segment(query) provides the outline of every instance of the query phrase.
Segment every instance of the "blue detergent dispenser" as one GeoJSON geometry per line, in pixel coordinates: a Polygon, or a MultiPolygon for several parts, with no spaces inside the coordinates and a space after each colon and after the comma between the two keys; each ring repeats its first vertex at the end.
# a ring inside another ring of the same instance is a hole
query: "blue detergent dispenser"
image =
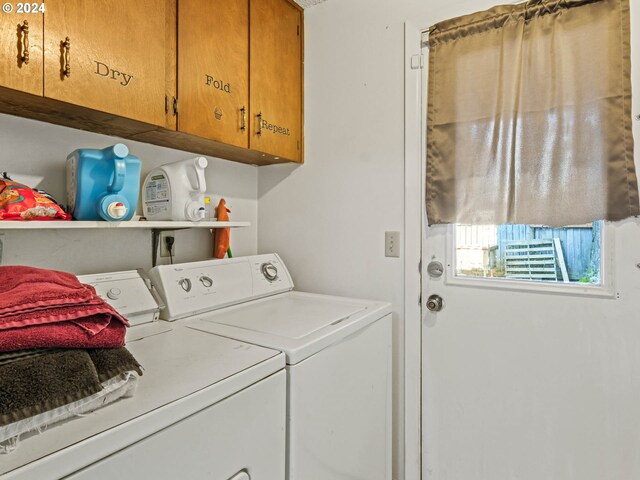
{"type": "Polygon", "coordinates": [[[135,213],[139,195],[140,184],[141,162],[137,157],[130,155],[127,147],[123,144],[117,144],[101,150],[91,149],[77,149],[67,157],[67,192],[68,208],[76,220],[98,220],[117,221],[130,220],[135,213]]]}

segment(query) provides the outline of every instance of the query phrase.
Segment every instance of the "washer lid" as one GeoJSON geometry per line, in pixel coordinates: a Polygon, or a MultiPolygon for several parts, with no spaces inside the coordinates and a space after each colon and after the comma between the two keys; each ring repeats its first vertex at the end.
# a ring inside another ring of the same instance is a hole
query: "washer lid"
{"type": "Polygon", "coordinates": [[[270,297],[226,308],[200,316],[194,317],[188,324],[194,328],[242,341],[283,351],[286,355],[288,364],[295,364],[367,326],[391,312],[390,303],[297,292],[287,292],[270,297]]]}
{"type": "Polygon", "coordinates": [[[296,295],[280,295],[268,301],[252,303],[243,308],[234,309],[216,317],[208,320],[248,330],[270,334],[292,339],[300,339],[326,327],[340,322],[355,314],[367,310],[367,304],[348,301],[338,303],[328,297],[303,297],[296,295]]]}

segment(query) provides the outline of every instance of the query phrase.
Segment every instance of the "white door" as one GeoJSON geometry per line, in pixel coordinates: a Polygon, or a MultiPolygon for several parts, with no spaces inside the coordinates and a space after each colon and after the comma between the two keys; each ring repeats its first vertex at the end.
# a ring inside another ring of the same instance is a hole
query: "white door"
{"type": "MultiPolygon", "coordinates": [[[[482,279],[463,285],[456,280],[454,272],[453,226],[423,227],[422,410],[422,479],[442,480],[630,480],[640,478],[640,220],[635,219],[606,227],[602,255],[610,289],[603,288],[594,294],[581,294],[584,288],[576,286],[542,289],[508,288],[508,280],[482,279]],[[435,293],[443,298],[444,308],[435,314],[424,308],[427,298],[435,293]],[[433,259],[444,264],[444,276],[430,279],[425,268],[433,259]]],[[[640,49],[633,50],[635,92],[640,88],[640,49]]],[[[632,4],[632,36],[637,37],[640,31],[640,17],[632,4]]],[[[640,114],[640,95],[633,98],[633,116],[640,114]]],[[[634,121],[635,140],[640,141],[640,121],[634,121]]],[[[640,152],[636,146],[636,166],[640,167],[640,152]]]]}

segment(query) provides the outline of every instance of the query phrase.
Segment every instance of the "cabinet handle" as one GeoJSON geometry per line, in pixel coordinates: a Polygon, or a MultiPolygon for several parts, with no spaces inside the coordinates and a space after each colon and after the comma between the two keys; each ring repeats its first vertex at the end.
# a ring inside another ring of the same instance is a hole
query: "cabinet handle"
{"type": "Polygon", "coordinates": [[[23,43],[22,41],[23,49],[23,55],[21,56],[21,60],[25,65],[29,63],[29,28],[28,21],[24,20],[23,24],[20,28],[23,33],[23,43]]]}
{"type": "Polygon", "coordinates": [[[261,112],[257,114],[258,122],[258,126],[257,135],[260,136],[262,135],[262,114],[261,112]]]}
{"type": "Polygon", "coordinates": [[[246,107],[244,106],[240,109],[241,115],[241,125],[240,129],[241,131],[245,131],[246,129],[246,107]]]}
{"type": "Polygon", "coordinates": [[[70,38],[66,36],[65,40],[62,45],[63,45],[64,51],[64,66],[63,75],[66,77],[70,77],[70,38]]]}

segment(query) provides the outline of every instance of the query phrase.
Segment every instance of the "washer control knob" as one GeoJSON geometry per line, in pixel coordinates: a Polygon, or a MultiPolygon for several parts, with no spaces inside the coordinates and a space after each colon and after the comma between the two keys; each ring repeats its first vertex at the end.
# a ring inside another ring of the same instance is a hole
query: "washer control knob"
{"type": "Polygon", "coordinates": [[[107,293],[107,297],[112,300],[114,300],[118,299],[121,294],[122,293],[120,289],[113,287],[115,288],[111,288],[107,293]]]}
{"type": "Polygon", "coordinates": [[[191,280],[187,278],[183,278],[178,282],[184,291],[188,292],[191,290],[192,286],[191,280]]]}
{"type": "Polygon", "coordinates": [[[212,287],[213,283],[213,281],[211,277],[204,275],[200,277],[200,279],[201,283],[205,286],[204,287],[208,288],[212,287]]]}
{"type": "Polygon", "coordinates": [[[266,262],[261,265],[261,271],[265,278],[269,281],[273,281],[277,279],[278,277],[278,272],[277,268],[274,264],[270,262],[266,262]]]}

